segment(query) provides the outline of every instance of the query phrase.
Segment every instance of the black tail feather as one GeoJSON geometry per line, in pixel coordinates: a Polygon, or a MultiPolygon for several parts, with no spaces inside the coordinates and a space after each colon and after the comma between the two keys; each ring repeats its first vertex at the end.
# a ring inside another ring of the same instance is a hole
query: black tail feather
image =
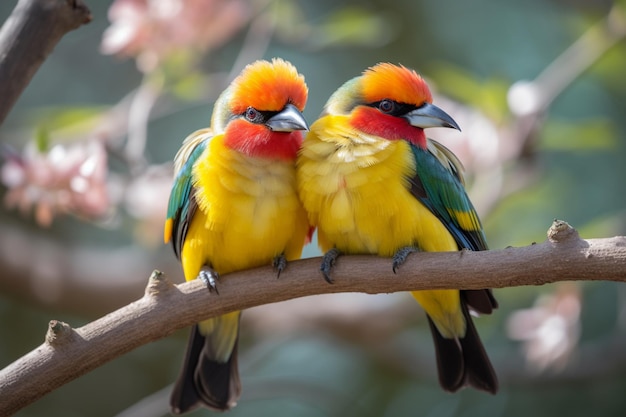
{"type": "Polygon", "coordinates": [[[462,300],[464,300],[469,308],[480,314],[491,314],[498,306],[497,300],[494,297],[491,289],[485,289],[481,290],[465,290],[461,291],[462,300]]]}
{"type": "Polygon", "coordinates": [[[241,385],[239,377],[237,356],[238,342],[236,342],[230,357],[228,361],[223,363],[213,360],[209,355],[211,348],[205,345],[207,341],[206,337],[201,334],[196,324],[191,332],[187,350],[181,373],[174,387],[170,400],[172,412],[176,414],[182,414],[192,410],[201,405],[220,411],[224,411],[233,407],[241,394],[241,385]]]}
{"type": "Polygon", "coordinates": [[[463,338],[453,339],[444,338],[439,332],[430,317],[428,319],[435,346],[437,365],[440,384],[445,391],[454,392],[465,386],[470,386],[494,394],[498,391],[498,383],[496,375],[469,314],[467,306],[462,301],[462,307],[466,322],[466,333],[463,338]]]}
{"type": "Polygon", "coordinates": [[[460,339],[461,347],[463,353],[465,368],[465,378],[468,385],[480,390],[496,394],[498,390],[498,382],[497,377],[469,313],[466,305],[462,303],[463,312],[466,320],[466,333],[464,338],[460,339]]]}
{"type": "Polygon", "coordinates": [[[197,407],[200,403],[195,387],[193,372],[196,368],[204,345],[204,337],[199,333],[198,326],[195,324],[191,330],[184,361],[180,374],[176,382],[170,398],[171,409],[174,414],[181,414],[192,410],[197,407]]]}
{"type": "Polygon", "coordinates": [[[465,384],[465,368],[463,354],[458,339],[448,339],[443,337],[439,332],[431,318],[427,315],[435,347],[436,358],[439,380],[441,387],[445,390],[451,392],[455,392],[465,384]]]}

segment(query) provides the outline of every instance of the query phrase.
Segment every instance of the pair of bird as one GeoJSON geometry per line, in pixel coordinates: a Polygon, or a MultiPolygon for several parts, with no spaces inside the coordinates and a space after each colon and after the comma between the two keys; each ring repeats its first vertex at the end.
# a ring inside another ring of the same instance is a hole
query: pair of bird
{"type": "MultiPolygon", "coordinates": [[[[376,64],[340,87],[328,101],[320,118],[312,124],[304,142],[302,132],[309,129],[302,113],[309,93],[303,77],[293,65],[281,59],[255,62],[245,68],[215,102],[210,128],[198,130],[186,138],[175,159],[175,180],[170,197],[164,238],[172,243],[187,280],[201,278],[212,288],[218,275],[272,263],[280,272],[290,260],[298,259],[314,228],[318,229],[318,244],[325,253],[321,270],[329,283],[332,266],[339,254],[373,254],[393,258],[394,271],[412,251],[486,250],[487,246],[479,219],[464,189],[461,163],[446,147],[425,137],[425,127],[459,127],[453,119],[434,104],[427,83],[413,70],[387,63],[376,64]]],[[[498,306],[490,290],[432,290],[411,293],[426,311],[435,344],[440,385],[451,393],[467,385],[495,394],[498,381],[468,312],[489,313],[498,306]]],[[[201,405],[224,411],[234,406],[241,393],[237,362],[237,352],[240,312],[233,312],[198,323],[192,330],[183,368],[170,399],[173,412],[183,413],[201,405]]]]}

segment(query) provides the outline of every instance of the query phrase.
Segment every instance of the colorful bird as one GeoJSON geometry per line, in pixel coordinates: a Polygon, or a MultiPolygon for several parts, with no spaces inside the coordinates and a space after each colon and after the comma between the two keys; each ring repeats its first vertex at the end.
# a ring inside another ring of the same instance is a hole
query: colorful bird
{"type": "MultiPolygon", "coordinates": [[[[298,198],[295,180],[295,161],[302,142],[302,130],[309,129],[302,113],[309,93],[303,78],[289,62],[274,58],[271,62],[258,61],[246,67],[215,102],[210,128],[198,130],[187,137],[175,158],[175,178],[170,197],[164,233],[165,243],[171,241],[176,255],[181,261],[186,280],[200,278],[213,290],[217,291],[216,278],[220,274],[272,264],[281,272],[289,260],[298,259],[309,234],[307,216],[298,198]]],[[[237,362],[237,353],[240,312],[233,312],[198,323],[192,330],[183,368],[172,394],[171,405],[174,413],[183,413],[201,405],[222,411],[234,407],[241,393],[237,362]]]]}
{"type": "MultiPolygon", "coordinates": [[[[347,82],[330,97],[320,118],[313,124],[303,144],[297,163],[298,190],[311,224],[318,228],[318,244],[325,253],[321,271],[330,283],[330,270],[339,254],[373,254],[393,258],[394,272],[412,251],[429,251],[487,250],[487,246],[480,221],[465,191],[461,163],[446,147],[425,137],[424,129],[430,127],[448,127],[459,129],[455,121],[441,109],[432,104],[432,96],[426,83],[417,73],[403,66],[381,63],[364,71],[362,75],[347,82]]],[[[470,317],[469,310],[488,315],[498,305],[490,290],[459,291],[454,289],[411,292],[427,313],[435,344],[440,384],[445,390],[453,392],[467,385],[493,393],[498,389],[497,378],[470,317]]]]}

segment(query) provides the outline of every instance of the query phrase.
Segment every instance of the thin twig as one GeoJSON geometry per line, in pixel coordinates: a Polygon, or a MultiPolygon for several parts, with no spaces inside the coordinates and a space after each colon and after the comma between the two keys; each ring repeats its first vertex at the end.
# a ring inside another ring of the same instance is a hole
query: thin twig
{"type": "Polygon", "coordinates": [[[228,79],[233,79],[249,63],[262,57],[267,50],[271,39],[276,27],[276,19],[272,13],[263,13],[256,17],[251,23],[243,44],[234,63],[231,68],[228,79]]]}
{"type": "Polygon", "coordinates": [[[478,189],[474,194],[479,194],[480,198],[474,198],[474,205],[479,207],[481,215],[485,218],[496,207],[499,201],[527,186],[536,179],[523,163],[524,156],[533,154],[539,132],[547,114],[555,100],[611,49],[626,37],[626,19],[623,6],[617,1],[606,16],[588,29],[573,43],[550,63],[532,81],[521,81],[513,84],[509,90],[509,107],[514,117],[503,129],[499,146],[500,151],[498,157],[492,161],[487,168],[476,173],[474,185],[478,189]],[[506,169],[512,161],[516,162],[511,169],[506,169]],[[484,189],[485,184],[491,185],[484,189]]]}
{"type": "Polygon", "coordinates": [[[615,45],[626,37],[626,16],[624,16],[620,5],[614,5],[609,13],[599,22],[587,29],[585,33],[563,52],[534,79],[534,87],[541,92],[542,99],[539,106],[539,111],[545,111],[558,96],[615,45]]]}
{"type": "Polygon", "coordinates": [[[141,172],[145,166],[145,150],[147,142],[148,132],[148,124],[150,120],[150,115],[163,89],[163,80],[157,76],[145,75],[141,84],[132,98],[129,109],[128,122],[128,131],[126,144],[124,152],[125,159],[134,172],[141,172]]]}

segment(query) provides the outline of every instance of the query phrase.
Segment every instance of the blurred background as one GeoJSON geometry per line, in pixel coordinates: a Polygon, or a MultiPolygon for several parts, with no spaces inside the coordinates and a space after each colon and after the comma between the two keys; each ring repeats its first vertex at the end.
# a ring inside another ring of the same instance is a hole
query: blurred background
{"type": "MultiPolygon", "coordinates": [[[[214,98],[245,65],[257,59],[280,56],[296,64],[311,89],[305,115],[312,123],[335,88],[377,62],[390,61],[414,68],[429,80],[437,104],[454,117],[464,131],[429,130],[429,134],[450,146],[466,166],[469,192],[482,218],[492,249],[542,242],[553,218],[567,220],[587,239],[626,234],[626,2],[602,0],[341,1],[337,0],[117,0],[87,2],[95,20],[64,37],[33,79],[0,131],[0,198],[0,367],[6,366],[42,343],[49,319],[60,319],[77,328],[142,296],[150,271],[158,268],[178,283],[184,278],[171,249],[162,244],[162,228],[172,175],[171,161],[184,136],[209,124],[214,98]]],[[[616,283],[596,282],[513,288],[494,291],[501,305],[494,315],[474,320],[502,383],[496,397],[472,390],[447,395],[438,386],[431,339],[425,315],[407,294],[377,295],[351,294],[311,297],[245,311],[239,351],[244,394],[229,416],[555,416],[624,416],[626,405],[626,288],[616,283]]],[[[187,336],[187,331],[142,347],[66,385],[19,412],[17,416],[168,416],[167,399],[182,362],[187,336]]],[[[0,1],[0,19],[6,20],[16,2],[0,1]]],[[[316,246],[308,245],[304,256],[319,256],[316,246]]],[[[192,415],[211,415],[211,411],[201,410],[192,415]]]]}

